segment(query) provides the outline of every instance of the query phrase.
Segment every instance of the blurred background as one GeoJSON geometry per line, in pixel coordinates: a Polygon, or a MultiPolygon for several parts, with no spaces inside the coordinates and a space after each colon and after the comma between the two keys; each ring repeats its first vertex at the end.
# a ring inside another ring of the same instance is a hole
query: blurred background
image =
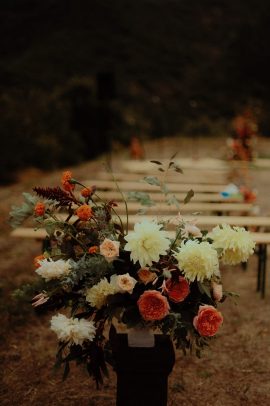
{"type": "Polygon", "coordinates": [[[0,131],[1,141],[0,184],[13,182],[21,170],[32,167],[49,170],[79,163],[96,157],[105,152],[130,145],[131,139],[136,137],[142,142],[147,139],[169,136],[187,136],[195,138],[199,136],[230,136],[232,132],[232,119],[248,108],[258,124],[259,135],[266,137],[270,136],[270,50],[268,42],[270,35],[269,13],[270,2],[266,0],[219,0],[205,0],[201,2],[194,0],[87,0],[1,0],[1,18],[0,31],[1,53],[0,65],[1,109],[0,131]]]}

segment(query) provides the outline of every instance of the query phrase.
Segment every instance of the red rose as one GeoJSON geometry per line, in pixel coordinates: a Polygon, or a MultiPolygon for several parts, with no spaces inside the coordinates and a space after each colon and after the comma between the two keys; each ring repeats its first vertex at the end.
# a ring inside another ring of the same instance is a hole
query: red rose
{"type": "Polygon", "coordinates": [[[210,337],[215,335],[223,321],[223,317],[221,313],[214,307],[209,305],[204,305],[199,307],[199,311],[197,316],[193,318],[193,324],[195,328],[201,336],[203,336],[210,337]]]}
{"type": "Polygon", "coordinates": [[[167,280],[165,286],[166,292],[169,298],[172,302],[178,303],[184,301],[187,296],[189,295],[190,291],[189,284],[185,278],[181,276],[179,276],[178,280],[173,280],[172,278],[167,280]]]}

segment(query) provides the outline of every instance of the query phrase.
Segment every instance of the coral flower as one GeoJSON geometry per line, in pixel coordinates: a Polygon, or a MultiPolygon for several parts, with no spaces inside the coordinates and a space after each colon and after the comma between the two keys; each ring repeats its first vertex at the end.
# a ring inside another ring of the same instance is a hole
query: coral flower
{"type": "Polygon", "coordinates": [[[34,212],[35,216],[44,216],[45,212],[45,204],[41,202],[40,202],[36,203],[36,204],[34,208],[34,212]]]}
{"type": "Polygon", "coordinates": [[[223,321],[223,317],[221,313],[214,307],[209,305],[204,305],[199,307],[199,311],[197,316],[193,319],[193,324],[195,328],[201,336],[210,337],[215,335],[223,321]]]}
{"type": "Polygon", "coordinates": [[[70,182],[72,178],[72,173],[69,171],[65,171],[64,173],[63,171],[61,182],[64,190],[69,192],[74,190],[75,186],[75,184],[70,183],[70,182]]]}
{"type": "Polygon", "coordinates": [[[98,249],[98,246],[92,246],[88,249],[88,253],[90,254],[94,254],[97,253],[98,249]]]}
{"type": "Polygon", "coordinates": [[[93,213],[93,212],[90,206],[86,204],[85,204],[81,206],[76,210],[76,213],[80,220],[85,221],[89,220],[92,217],[93,213]]]}
{"type": "Polygon", "coordinates": [[[166,292],[169,298],[172,302],[178,303],[184,301],[187,296],[189,295],[190,291],[189,284],[187,280],[183,277],[179,276],[178,280],[173,280],[172,278],[167,280],[165,286],[166,292]]]}
{"type": "Polygon", "coordinates": [[[148,267],[143,267],[145,268],[140,268],[138,272],[137,273],[139,280],[145,284],[147,284],[154,281],[156,279],[157,275],[155,272],[151,272],[148,267]]]}
{"type": "Polygon", "coordinates": [[[139,309],[140,313],[144,320],[149,321],[161,320],[168,315],[170,307],[166,297],[165,297],[159,292],[155,290],[148,290],[142,294],[137,302],[139,309]]]}
{"type": "Polygon", "coordinates": [[[46,257],[42,254],[43,255],[39,255],[33,258],[35,259],[33,260],[35,268],[39,268],[41,265],[40,261],[44,260],[45,258],[46,257]]]}

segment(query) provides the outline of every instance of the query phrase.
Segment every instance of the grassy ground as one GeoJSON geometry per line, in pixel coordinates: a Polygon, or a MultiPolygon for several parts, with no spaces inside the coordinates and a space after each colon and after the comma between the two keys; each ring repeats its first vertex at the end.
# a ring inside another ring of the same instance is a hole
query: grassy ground
{"type": "MultiPolygon", "coordinates": [[[[49,316],[37,316],[28,304],[15,302],[10,295],[13,290],[23,282],[31,281],[34,277],[32,258],[40,253],[40,243],[33,241],[23,241],[9,237],[10,228],[7,223],[8,214],[11,204],[21,203],[21,191],[30,191],[33,186],[41,184],[46,185],[57,184],[62,172],[44,173],[36,171],[27,171],[21,175],[19,183],[0,189],[0,218],[2,224],[0,238],[1,259],[0,263],[1,325],[0,357],[2,381],[0,396],[1,405],[36,406],[40,405],[67,406],[111,406],[115,404],[115,393],[116,381],[113,371],[101,391],[97,391],[94,384],[83,371],[75,367],[67,381],[62,383],[60,374],[52,372],[56,343],[54,335],[49,329],[49,316]]],[[[246,273],[240,268],[222,269],[224,288],[241,294],[235,305],[233,301],[227,300],[222,307],[225,322],[220,334],[202,360],[178,353],[175,368],[169,379],[169,406],[202,406],[230,406],[262,404],[270,404],[270,383],[269,379],[270,361],[270,283],[268,279],[266,299],[262,300],[256,291],[257,256],[250,259],[246,273]]],[[[220,158],[226,154],[224,140],[165,140],[145,144],[146,158],[167,158],[179,148],[179,156],[208,156],[220,158]]],[[[257,170],[250,174],[251,180],[259,192],[258,202],[262,209],[262,213],[268,213],[268,170],[257,170]]],[[[89,162],[73,169],[75,177],[87,176],[100,168],[100,164],[89,162]]],[[[262,141],[259,147],[265,150],[269,146],[267,141],[262,141]]],[[[127,152],[119,151],[117,156],[127,157],[127,152]]]]}

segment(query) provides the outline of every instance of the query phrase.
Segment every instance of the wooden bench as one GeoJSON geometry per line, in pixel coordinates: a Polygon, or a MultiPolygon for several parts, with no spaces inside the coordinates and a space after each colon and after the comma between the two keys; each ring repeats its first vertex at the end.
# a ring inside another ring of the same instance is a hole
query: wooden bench
{"type": "MultiPolygon", "coordinates": [[[[222,217],[218,216],[196,216],[196,224],[199,226],[204,226],[207,228],[211,228],[216,225],[223,223],[246,227],[270,227],[270,217],[244,217],[226,216],[222,217]]],[[[270,243],[270,232],[251,232],[252,237],[257,245],[258,262],[257,281],[257,291],[261,292],[261,297],[265,298],[266,282],[267,256],[267,248],[270,243]]],[[[46,232],[45,229],[40,229],[36,230],[30,227],[20,227],[11,231],[11,236],[15,238],[24,238],[35,239],[43,241],[46,236],[46,232]]],[[[135,222],[139,221],[139,216],[129,216],[129,226],[131,230],[135,222]]],[[[185,221],[192,219],[192,216],[184,216],[185,221]]]]}

